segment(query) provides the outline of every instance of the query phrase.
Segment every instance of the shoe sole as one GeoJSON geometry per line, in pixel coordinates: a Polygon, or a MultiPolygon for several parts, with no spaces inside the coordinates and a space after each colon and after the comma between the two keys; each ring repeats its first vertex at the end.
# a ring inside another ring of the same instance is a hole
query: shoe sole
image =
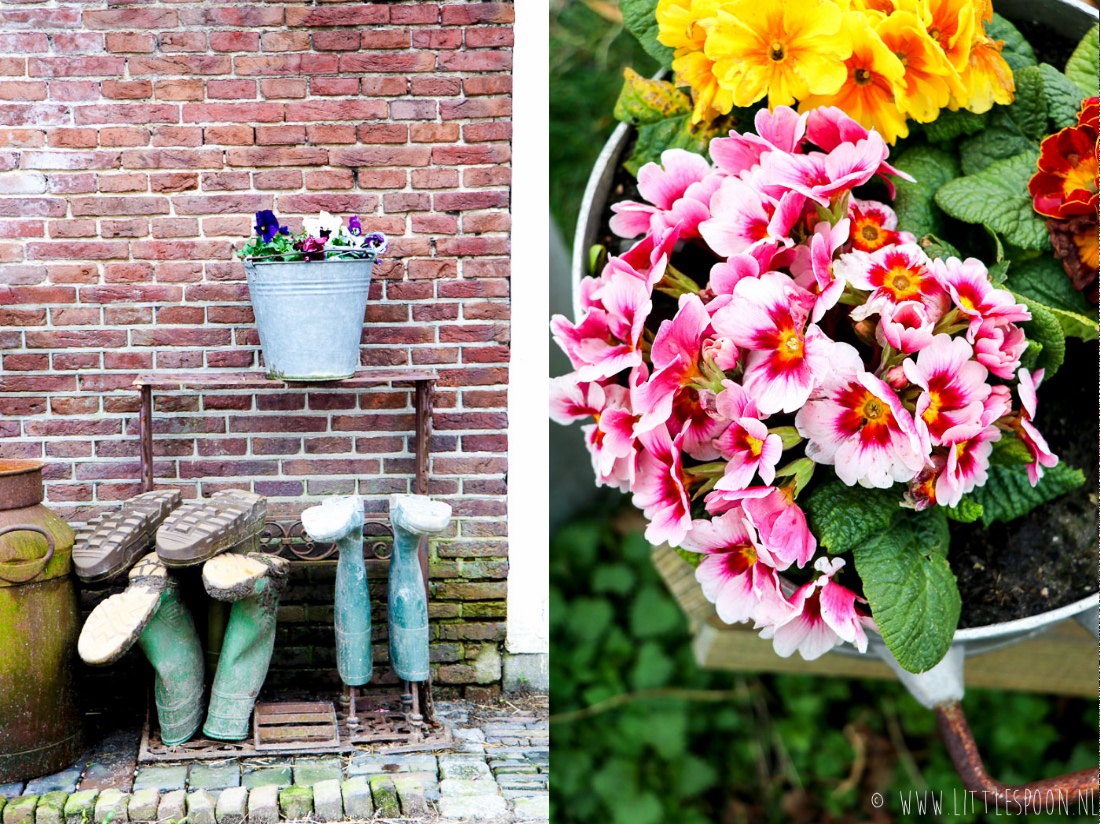
{"type": "Polygon", "coordinates": [[[75,572],[82,582],[91,585],[107,582],[129,569],[137,559],[152,548],[157,528],[180,503],[179,490],[158,490],[139,495],[123,503],[119,509],[99,516],[77,530],[72,557],[75,572]]]}
{"type": "Polygon", "coordinates": [[[128,651],[154,616],[162,594],[171,583],[166,569],[154,553],[149,553],[139,560],[129,572],[130,583],[127,589],[104,600],[92,610],[81,631],[77,645],[78,655],[88,664],[100,666],[114,663],[128,651]]]}
{"type": "Polygon", "coordinates": [[[198,501],[185,504],[173,512],[158,529],[156,539],[157,554],[162,562],[168,567],[185,567],[205,562],[217,555],[255,537],[263,528],[266,511],[266,499],[262,496],[241,490],[227,490],[216,494],[206,501],[198,501]]]}
{"type": "Polygon", "coordinates": [[[216,556],[204,564],[202,576],[207,593],[216,600],[232,602],[255,594],[255,584],[265,576],[279,577],[285,575],[289,567],[289,562],[285,559],[274,556],[268,556],[258,553],[241,554],[234,552],[227,552],[216,556]]]}

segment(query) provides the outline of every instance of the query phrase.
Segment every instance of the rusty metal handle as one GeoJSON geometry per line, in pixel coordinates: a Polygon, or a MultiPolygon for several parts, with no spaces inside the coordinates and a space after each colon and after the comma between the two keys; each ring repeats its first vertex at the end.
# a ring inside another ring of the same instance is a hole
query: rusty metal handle
{"type": "Polygon", "coordinates": [[[1076,809],[1079,803],[1089,804],[1100,789],[1100,769],[1092,768],[1069,774],[1016,786],[1008,786],[992,778],[987,772],[959,701],[949,701],[934,707],[939,729],[954,765],[966,789],[980,795],[987,803],[992,802],[1016,813],[1033,813],[1051,811],[1067,804],[1076,809]]]}
{"type": "Polygon", "coordinates": [[[53,538],[44,528],[34,525],[13,525],[0,529],[0,536],[13,532],[22,531],[36,532],[42,535],[47,541],[47,552],[42,558],[26,561],[14,561],[0,562],[0,578],[10,583],[19,584],[29,582],[44,571],[52,558],[55,550],[55,544],[53,538]]]}

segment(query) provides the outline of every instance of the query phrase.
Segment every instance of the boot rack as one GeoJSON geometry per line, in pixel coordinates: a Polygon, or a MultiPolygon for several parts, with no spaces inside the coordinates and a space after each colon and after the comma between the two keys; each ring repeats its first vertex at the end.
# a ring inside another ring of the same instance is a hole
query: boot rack
{"type": "MultiPolygon", "coordinates": [[[[239,742],[214,741],[198,736],[174,748],[162,744],[150,700],[138,756],[140,762],[216,759],[237,756],[355,751],[358,745],[377,745],[384,754],[446,749],[453,744],[449,728],[436,721],[430,680],[419,683],[402,682],[402,689],[361,693],[358,688],[346,687],[337,705],[327,702],[256,703],[253,719],[253,739],[239,742]]],[[[141,491],[154,490],[154,391],[281,390],[355,390],[389,386],[398,391],[408,384],[413,384],[415,411],[415,467],[413,492],[426,495],[428,483],[428,452],[436,371],[425,369],[377,369],[362,370],[346,380],[326,382],[292,382],[267,379],[262,372],[149,373],[138,376],[132,386],[140,392],[139,424],[141,491]]],[[[262,551],[288,558],[292,564],[325,562],[336,554],[336,544],[311,541],[300,522],[268,522],[261,536],[262,551]]],[[[389,563],[393,531],[388,522],[368,519],[364,525],[364,554],[371,567],[389,563]]],[[[426,588],[429,583],[427,541],[421,540],[418,554],[426,588]]]]}

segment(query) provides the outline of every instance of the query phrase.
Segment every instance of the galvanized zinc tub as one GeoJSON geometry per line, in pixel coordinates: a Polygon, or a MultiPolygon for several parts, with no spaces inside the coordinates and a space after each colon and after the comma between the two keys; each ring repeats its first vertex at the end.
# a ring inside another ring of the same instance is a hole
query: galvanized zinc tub
{"type": "Polygon", "coordinates": [[[281,262],[246,260],[244,264],[267,374],[270,379],[302,381],[329,381],[352,377],[359,365],[359,348],[374,259],[281,262]]]}
{"type": "Polygon", "coordinates": [[[64,521],[41,505],[43,494],[41,461],[0,460],[0,785],[52,773],[70,765],[79,757],[83,744],[82,718],[78,708],[75,684],[75,650],[80,621],[79,608],[70,569],[74,533],[64,521]]]}

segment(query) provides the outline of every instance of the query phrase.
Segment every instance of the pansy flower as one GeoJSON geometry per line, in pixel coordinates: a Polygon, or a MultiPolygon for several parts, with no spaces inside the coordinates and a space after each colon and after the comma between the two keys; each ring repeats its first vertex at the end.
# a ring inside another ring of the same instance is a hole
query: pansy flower
{"type": "Polygon", "coordinates": [[[269,210],[263,210],[256,212],[255,216],[256,222],[254,227],[257,234],[266,244],[272,242],[277,234],[287,234],[288,230],[286,226],[281,226],[273,211],[269,210]]]}

